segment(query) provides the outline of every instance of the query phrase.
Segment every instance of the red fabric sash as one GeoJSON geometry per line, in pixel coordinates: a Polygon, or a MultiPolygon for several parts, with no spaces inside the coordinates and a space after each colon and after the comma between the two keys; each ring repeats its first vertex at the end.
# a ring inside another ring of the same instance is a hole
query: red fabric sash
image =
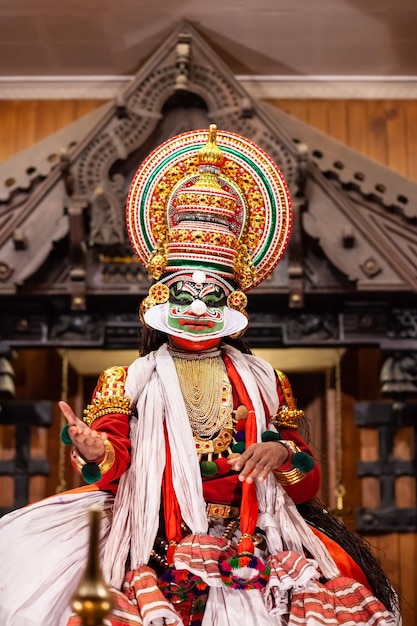
{"type": "Polygon", "coordinates": [[[323,543],[334,560],[341,573],[341,576],[353,579],[365,586],[368,590],[372,592],[370,585],[362,570],[350,555],[339,545],[322,532],[313,527],[310,527],[313,532],[323,543]]]}

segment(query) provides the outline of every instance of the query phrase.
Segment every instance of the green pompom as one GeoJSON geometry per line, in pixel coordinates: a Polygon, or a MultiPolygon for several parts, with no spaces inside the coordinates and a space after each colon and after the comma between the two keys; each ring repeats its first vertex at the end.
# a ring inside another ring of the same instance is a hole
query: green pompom
{"type": "Polygon", "coordinates": [[[81,471],[82,476],[85,482],[89,484],[95,483],[100,479],[102,475],[100,469],[96,463],[87,463],[83,467],[81,471]]]}
{"type": "Polygon", "coordinates": [[[66,445],[71,445],[72,443],[72,441],[68,433],[69,428],[69,424],[66,424],[62,429],[60,435],[61,441],[66,445]]]}
{"type": "Polygon", "coordinates": [[[269,430],[263,432],[261,438],[263,443],[264,442],[274,441],[278,441],[282,440],[282,436],[277,432],[269,430]]]}
{"type": "Polygon", "coordinates": [[[236,443],[231,448],[233,453],[235,453],[242,454],[245,450],[245,442],[241,441],[236,443]]]}
{"type": "Polygon", "coordinates": [[[211,477],[217,474],[218,470],[217,464],[211,461],[204,461],[200,463],[201,470],[201,474],[205,477],[211,477]]]}
{"type": "Polygon", "coordinates": [[[299,469],[301,472],[306,473],[310,472],[313,468],[315,463],[313,458],[309,455],[305,453],[300,451],[293,454],[291,458],[292,464],[295,468],[299,469]]]}

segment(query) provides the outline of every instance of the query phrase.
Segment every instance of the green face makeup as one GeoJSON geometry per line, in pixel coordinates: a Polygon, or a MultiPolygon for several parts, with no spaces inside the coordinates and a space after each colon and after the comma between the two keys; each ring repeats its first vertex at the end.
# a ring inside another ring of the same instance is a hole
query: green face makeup
{"type": "Polygon", "coordinates": [[[173,330],[185,332],[194,335],[209,335],[222,331],[225,323],[224,310],[227,304],[227,297],[224,291],[220,286],[207,282],[199,284],[186,281],[178,281],[171,286],[167,322],[168,327],[173,330]]]}

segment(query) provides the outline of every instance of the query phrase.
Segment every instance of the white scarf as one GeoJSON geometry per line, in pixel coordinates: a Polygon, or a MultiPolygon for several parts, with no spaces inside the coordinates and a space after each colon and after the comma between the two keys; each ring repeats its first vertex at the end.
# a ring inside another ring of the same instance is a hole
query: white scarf
{"type": "MultiPolygon", "coordinates": [[[[199,465],[192,434],[174,363],[165,343],[155,352],[136,360],[129,368],[124,393],[132,400],[132,408],[136,406],[137,416],[131,420],[131,437],[132,453],[131,466],[121,478],[115,501],[113,524],[104,557],[103,572],[109,585],[120,588],[124,578],[126,561],[130,556],[130,568],[135,569],[148,562],[158,529],[162,479],[166,457],[163,425],[165,420],[171,453],[173,484],[183,520],[194,534],[207,534],[208,526],[199,465]]],[[[277,508],[278,501],[284,503],[281,486],[272,479],[263,484],[257,483],[258,497],[261,505],[259,522],[265,527],[273,545],[277,542],[278,533],[283,534],[284,545],[306,544],[326,575],[336,576],[338,571],[330,556],[294,507],[286,514],[284,505],[277,508]]],[[[263,400],[271,416],[275,414],[279,404],[274,371],[268,363],[251,355],[246,355],[228,345],[223,347],[238,372],[251,400],[257,420],[258,441],[266,427],[263,400]]]]}

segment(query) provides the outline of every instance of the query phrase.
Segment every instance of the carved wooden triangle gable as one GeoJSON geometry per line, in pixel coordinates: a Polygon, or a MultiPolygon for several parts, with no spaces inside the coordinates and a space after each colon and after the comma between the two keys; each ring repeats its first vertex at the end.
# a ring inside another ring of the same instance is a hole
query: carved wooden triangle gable
{"type": "Polygon", "coordinates": [[[263,102],[268,112],[280,127],[285,126],[287,132],[297,144],[305,143],[309,150],[309,171],[306,194],[309,208],[303,214],[303,228],[306,233],[318,241],[328,260],[344,274],[349,281],[353,281],[358,291],[417,291],[416,269],[417,211],[417,184],[368,158],[322,132],[263,102]]]}
{"type": "MultiPolygon", "coordinates": [[[[128,186],[140,161],[159,143],[179,132],[204,127],[213,121],[221,128],[247,136],[264,148],[282,169],[294,198],[294,232],[288,253],[270,280],[257,290],[266,292],[295,294],[293,306],[302,306],[303,293],[347,292],[386,289],[415,291],[415,283],[407,279],[407,267],[411,262],[411,252],[396,264],[390,243],[365,224],[373,225],[352,197],[352,189],[369,207],[378,206],[387,224],[395,217],[397,232],[414,233],[414,216],[410,202],[402,214],[388,206],[353,181],[335,177],[329,181],[329,167],[320,168],[316,158],[319,151],[317,139],[310,146],[304,126],[282,112],[274,111],[249,95],[210,46],[189,23],[183,22],[161,45],[118,96],[91,118],[90,126],[83,121],[73,124],[74,141],[65,134],[66,151],[56,163],[45,164],[45,154],[39,152],[39,165],[42,176],[27,176],[29,166],[37,168],[36,157],[21,154],[13,160],[14,173],[7,162],[0,170],[7,184],[0,205],[0,293],[7,294],[32,292],[71,296],[73,308],[86,308],[86,296],[146,293],[148,279],[133,257],[125,229],[124,208],[128,186]],[[379,272],[364,271],[370,258],[376,260],[379,272]],[[307,143],[310,153],[306,153],[303,143],[307,143]]],[[[396,198],[402,194],[399,176],[397,181],[396,198]]],[[[406,196],[415,197],[408,188],[406,196]]],[[[386,228],[387,240],[391,229],[386,228]]],[[[396,247],[400,247],[398,233],[396,247]]]]}
{"type": "Polygon", "coordinates": [[[358,291],[417,291],[416,268],[415,244],[417,240],[417,229],[400,212],[395,213],[379,203],[367,200],[358,194],[347,193],[335,186],[333,182],[321,174],[316,166],[312,165],[307,186],[308,209],[303,215],[303,226],[306,233],[318,242],[327,257],[355,286],[358,291]]]}
{"type": "MultiPolygon", "coordinates": [[[[377,242],[378,247],[386,252],[389,251],[392,265],[410,286],[413,291],[417,291],[417,229],[409,227],[410,225],[399,219],[388,215],[372,206],[362,204],[361,211],[364,221],[368,227],[368,232],[372,234],[373,240],[377,242]]],[[[379,268],[376,266],[372,271],[377,273],[379,268]]]]}

